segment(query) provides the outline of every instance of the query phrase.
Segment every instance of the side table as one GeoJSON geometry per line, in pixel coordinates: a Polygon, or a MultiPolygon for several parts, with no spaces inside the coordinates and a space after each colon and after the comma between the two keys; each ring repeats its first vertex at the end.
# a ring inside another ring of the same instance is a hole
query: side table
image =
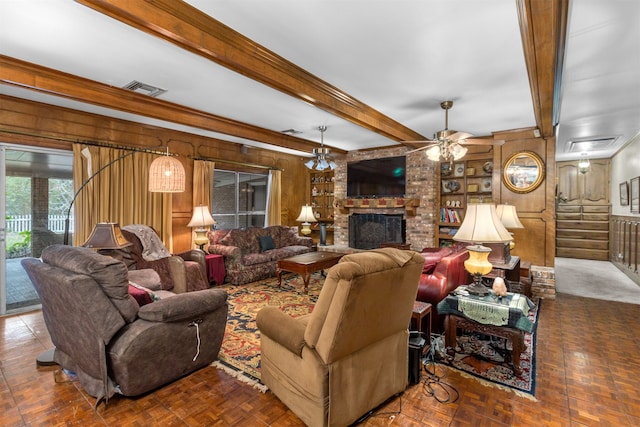
{"type": "Polygon", "coordinates": [[[491,272],[482,277],[493,279],[496,277],[500,277],[504,279],[509,281],[516,282],[520,280],[520,258],[517,256],[511,256],[508,262],[504,264],[498,263],[492,263],[493,268],[491,272]]]}
{"type": "Polygon", "coordinates": [[[208,279],[210,283],[214,282],[218,285],[223,285],[226,274],[226,270],[224,264],[224,259],[222,255],[216,254],[205,254],[205,260],[206,266],[208,279]]]}
{"type": "Polygon", "coordinates": [[[524,335],[523,331],[515,328],[482,324],[467,318],[453,314],[447,314],[445,318],[445,345],[447,349],[447,353],[451,356],[455,355],[455,350],[457,339],[457,328],[498,337],[511,341],[512,349],[510,353],[506,351],[506,362],[511,364],[512,370],[516,376],[520,376],[522,372],[520,366],[520,359],[521,353],[525,350],[524,335]]]}
{"type": "Polygon", "coordinates": [[[415,301],[413,307],[411,319],[411,326],[415,328],[418,332],[423,332],[426,336],[427,345],[423,349],[423,354],[426,354],[430,350],[431,334],[432,310],[432,304],[420,301],[415,301]],[[426,319],[426,326],[425,323],[425,317],[426,319]]]}

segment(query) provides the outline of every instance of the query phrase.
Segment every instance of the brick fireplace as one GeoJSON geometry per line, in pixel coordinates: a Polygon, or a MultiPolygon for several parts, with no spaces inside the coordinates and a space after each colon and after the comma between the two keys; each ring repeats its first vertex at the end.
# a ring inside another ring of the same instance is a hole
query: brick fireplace
{"type": "MultiPolygon", "coordinates": [[[[435,243],[435,222],[437,210],[436,196],[437,170],[438,164],[427,159],[423,153],[418,152],[407,155],[406,172],[406,197],[420,200],[415,215],[408,215],[405,207],[371,208],[352,208],[347,210],[335,208],[334,213],[334,244],[338,246],[350,246],[349,224],[351,215],[355,214],[400,215],[405,221],[405,242],[411,245],[412,250],[420,250],[425,247],[433,247],[435,243]]],[[[336,199],[346,199],[347,162],[402,155],[408,150],[402,146],[397,148],[371,151],[350,152],[344,158],[336,160],[337,167],[334,171],[335,179],[334,195],[336,199]]]]}

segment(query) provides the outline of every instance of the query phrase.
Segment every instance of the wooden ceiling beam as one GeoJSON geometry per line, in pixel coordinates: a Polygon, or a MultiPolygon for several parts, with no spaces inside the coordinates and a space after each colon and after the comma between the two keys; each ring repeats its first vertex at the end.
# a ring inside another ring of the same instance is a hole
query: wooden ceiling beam
{"type": "Polygon", "coordinates": [[[555,127],[560,106],[560,84],[562,76],[568,14],[568,0],[517,0],[517,6],[523,47],[528,74],[536,123],[543,137],[551,137],[555,135],[555,127]]]}
{"type": "MultiPolygon", "coordinates": [[[[81,102],[161,120],[269,144],[298,151],[309,152],[318,145],[300,138],[212,114],[120,88],[112,86],[3,55],[0,55],[0,83],[25,88],[49,95],[53,95],[81,102]]],[[[346,151],[331,147],[334,153],[345,153],[346,151]]]]}
{"type": "Polygon", "coordinates": [[[322,80],[273,52],[186,3],[172,0],[143,0],[139,1],[119,0],[75,0],[97,11],[140,30],[168,41],[182,48],[293,97],[393,140],[398,141],[422,140],[428,139],[367,105],[343,91],[322,80]]]}

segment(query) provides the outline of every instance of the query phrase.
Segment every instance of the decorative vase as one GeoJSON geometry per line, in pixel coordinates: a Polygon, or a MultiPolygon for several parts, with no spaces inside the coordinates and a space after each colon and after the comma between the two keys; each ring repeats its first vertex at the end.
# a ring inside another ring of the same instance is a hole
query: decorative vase
{"type": "Polygon", "coordinates": [[[320,223],[320,246],[326,246],[327,227],[325,223],[320,223]]]}

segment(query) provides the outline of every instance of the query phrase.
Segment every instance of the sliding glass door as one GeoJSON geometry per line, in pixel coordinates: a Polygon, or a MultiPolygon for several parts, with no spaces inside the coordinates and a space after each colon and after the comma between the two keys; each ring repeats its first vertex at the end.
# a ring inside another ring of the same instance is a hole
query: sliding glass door
{"type": "Polygon", "coordinates": [[[73,196],[72,167],[72,153],[68,151],[45,149],[34,147],[0,144],[0,186],[1,190],[0,207],[0,264],[4,266],[3,272],[0,276],[0,315],[24,310],[39,305],[38,297],[20,262],[26,257],[39,257],[45,247],[55,243],[62,243],[66,213],[73,196]]]}

